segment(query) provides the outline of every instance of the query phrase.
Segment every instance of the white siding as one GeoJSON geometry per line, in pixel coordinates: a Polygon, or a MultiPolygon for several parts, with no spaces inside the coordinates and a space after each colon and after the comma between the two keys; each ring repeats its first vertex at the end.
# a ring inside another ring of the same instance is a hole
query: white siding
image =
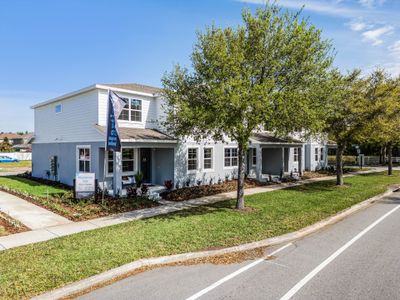
{"type": "MultiPolygon", "coordinates": [[[[137,99],[142,100],[142,122],[135,122],[119,120],[119,127],[142,128],[157,128],[157,103],[156,98],[138,95],[123,93],[118,92],[118,95],[122,97],[134,98],[137,99]]],[[[108,97],[108,91],[104,90],[98,90],[99,104],[98,109],[99,121],[99,125],[106,126],[107,103],[108,97]]]]}
{"type": "Polygon", "coordinates": [[[98,115],[97,111],[98,101],[98,95],[97,91],[90,91],[72,97],[39,107],[34,110],[34,120],[35,138],[34,143],[72,142],[85,141],[102,141],[104,139],[94,126],[98,121],[98,115]],[[61,113],[55,113],[55,106],[60,104],[62,105],[62,109],[61,113]]]}

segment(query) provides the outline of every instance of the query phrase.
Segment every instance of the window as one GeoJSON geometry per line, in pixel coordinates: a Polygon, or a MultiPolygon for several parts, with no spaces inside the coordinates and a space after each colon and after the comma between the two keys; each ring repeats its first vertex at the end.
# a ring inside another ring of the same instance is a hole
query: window
{"type": "Polygon", "coordinates": [[[319,153],[317,152],[319,152],[317,147],[316,149],[315,147],[315,161],[318,161],[319,159],[319,153]]]}
{"type": "Polygon", "coordinates": [[[252,165],[255,166],[256,166],[257,162],[257,150],[256,148],[252,148],[251,150],[252,156],[252,165]]]}
{"type": "Polygon", "coordinates": [[[233,167],[238,166],[238,152],[237,148],[225,148],[224,155],[224,166],[227,167],[233,167]]]}
{"type": "Polygon", "coordinates": [[[55,111],[56,115],[57,113],[61,113],[62,111],[62,106],[63,105],[59,104],[55,106],[55,111]]]}
{"type": "Polygon", "coordinates": [[[204,169],[213,169],[213,148],[204,148],[204,154],[203,161],[204,169]]]}
{"type": "Polygon", "coordinates": [[[122,151],[122,172],[125,173],[133,173],[135,169],[135,156],[134,149],[132,148],[123,148],[122,151]]]}
{"type": "Polygon", "coordinates": [[[324,148],[321,148],[320,151],[320,160],[323,161],[324,159],[324,148]]]}
{"type": "Polygon", "coordinates": [[[125,105],[121,112],[120,116],[119,117],[120,120],[125,120],[129,121],[129,99],[127,98],[121,98],[125,101],[125,105]]]}
{"type": "Polygon", "coordinates": [[[188,148],[188,170],[197,170],[198,168],[198,148],[188,148]]]}
{"type": "Polygon", "coordinates": [[[122,120],[140,122],[142,121],[142,101],[137,99],[134,99],[122,98],[125,102],[126,103],[120,114],[119,119],[122,120]]]}
{"type": "Polygon", "coordinates": [[[140,122],[142,121],[142,101],[140,100],[135,99],[131,99],[131,121],[135,121],[140,122]]]}
{"type": "Polygon", "coordinates": [[[113,160],[113,153],[112,151],[108,151],[107,154],[107,173],[109,174],[113,174],[113,169],[114,165],[113,160]]]}
{"type": "Polygon", "coordinates": [[[293,160],[294,162],[298,162],[299,160],[299,149],[297,148],[292,149],[295,151],[293,152],[294,154],[293,160]]]}
{"type": "Polygon", "coordinates": [[[81,172],[90,172],[90,163],[91,159],[90,154],[90,148],[88,147],[78,147],[78,171],[81,172]]]}

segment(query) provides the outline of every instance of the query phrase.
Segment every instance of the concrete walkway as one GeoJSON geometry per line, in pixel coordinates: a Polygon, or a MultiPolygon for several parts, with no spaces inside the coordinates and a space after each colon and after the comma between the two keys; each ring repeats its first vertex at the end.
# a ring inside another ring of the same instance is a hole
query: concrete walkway
{"type": "Polygon", "coordinates": [[[33,230],[54,226],[68,224],[73,222],[52,212],[13,195],[0,191],[0,210],[6,214],[22,223],[29,228],[33,230]]]}
{"type": "MultiPolygon", "coordinates": [[[[29,244],[48,240],[81,232],[109,226],[124,223],[130,221],[157,216],[209,204],[231,199],[236,197],[236,191],[235,191],[179,202],[165,201],[161,201],[161,206],[133,211],[95,219],[86,221],[76,222],[66,221],[68,223],[60,224],[26,232],[19,233],[12,235],[0,237],[0,250],[10,249],[16,247],[29,244]]],[[[334,179],[335,176],[322,177],[304,180],[293,183],[288,183],[245,189],[245,195],[250,195],[254,194],[274,191],[309,183],[334,179]]],[[[368,173],[381,172],[382,169],[375,168],[368,171],[356,172],[344,176],[347,177],[368,173]]]]}

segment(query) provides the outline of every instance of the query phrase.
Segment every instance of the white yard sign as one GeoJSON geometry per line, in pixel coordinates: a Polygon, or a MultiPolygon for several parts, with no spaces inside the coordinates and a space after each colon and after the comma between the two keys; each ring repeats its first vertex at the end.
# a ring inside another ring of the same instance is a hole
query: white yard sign
{"type": "Polygon", "coordinates": [[[94,195],[95,191],[95,173],[77,173],[76,175],[75,186],[76,198],[81,198],[90,197],[94,195]]]}

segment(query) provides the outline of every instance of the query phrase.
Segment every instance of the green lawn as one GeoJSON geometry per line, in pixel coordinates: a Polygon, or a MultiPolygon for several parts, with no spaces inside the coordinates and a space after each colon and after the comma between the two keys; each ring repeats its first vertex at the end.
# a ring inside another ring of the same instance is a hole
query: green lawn
{"type": "Polygon", "coordinates": [[[41,293],[133,261],[142,258],[237,245],[243,243],[264,239],[297,230],[327,217],[352,205],[385,191],[389,185],[400,183],[400,175],[397,171],[394,176],[389,177],[382,174],[361,175],[345,179],[347,185],[343,187],[336,187],[333,181],[325,181],[278,191],[253,195],[246,197],[247,205],[255,209],[251,212],[240,212],[233,210],[234,201],[225,201],[216,204],[148,219],[140,220],[87,232],[0,252],[0,298],[4,299],[26,298],[41,293]]]}
{"type": "Polygon", "coordinates": [[[36,196],[40,197],[44,197],[49,196],[56,194],[62,194],[66,192],[66,190],[61,188],[45,185],[36,181],[30,180],[29,179],[17,176],[8,176],[6,177],[0,177],[0,187],[3,186],[25,193],[36,196]]]}
{"type": "Polygon", "coordinates": [[[7,163],[1,163],[0,161],[0,172],[6,172],[12,171],[19,168],[31,168],[31,162],[30,160],[26,160],[26,161],[13,162],[7,163]]]}

